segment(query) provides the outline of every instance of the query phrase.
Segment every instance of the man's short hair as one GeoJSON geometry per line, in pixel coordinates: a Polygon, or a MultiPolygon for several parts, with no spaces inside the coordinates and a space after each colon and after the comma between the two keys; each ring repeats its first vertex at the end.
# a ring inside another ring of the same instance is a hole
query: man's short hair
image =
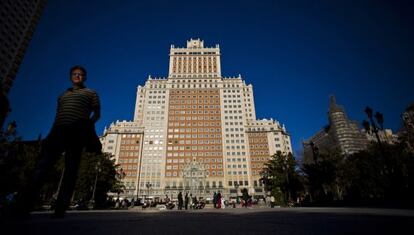
{"type": "Polygon", "coordinates": [[[82,71],[84,75],[84,81],[86,81],[87,73],[86,69],[82,66],[80,65],[77,65],[73,66],[70,70],[70,77],[71,77],[74,70],[78,69],[82,71]]]}

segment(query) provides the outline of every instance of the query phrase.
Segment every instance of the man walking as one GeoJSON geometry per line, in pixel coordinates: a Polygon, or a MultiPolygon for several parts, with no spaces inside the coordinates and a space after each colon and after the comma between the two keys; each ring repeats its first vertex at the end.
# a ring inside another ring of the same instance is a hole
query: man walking
{"type": "Polygon", "coordinates": [[[178,201],[178,210],[182,210],[183,204],[183,199],[182,194],[180,191],[177,197],[178,201]]]}
{"type": "Polygon", "coordinates": [[[82,152],[86,147],[86,151],[100,153],[101,149],[101,145],[95,131],[94,124],[100,117],[100,101],[97,93],[93,90],[86,88],[84,83],[87,77],[87,72],[85,68],[81,66],[75,66],[70,69],[70,79],[72,83],[72,87],[66,90],[58,99],[56,116],[51,130],[47,137],[43,140],[41,148],[40,159],[35,170],[32,183],[27,190],[22,196],[22,209],[26,214],[32,209],[36,200],[39,196],[40,190],[44,182],[47,171],[55,164],[61,154],[65,152],[65,163],[64,174],[61,186],[56,202],[54,217],[59,218],[63,217],[68,207],[75,187],[78,170],[82,152]]]}
{"type": "Polygon", "coordinates": [[[188,210],[188,206],[189,200],[188,192],[187,191],[184,198],[184,202],[185,210],[188,210]]]}

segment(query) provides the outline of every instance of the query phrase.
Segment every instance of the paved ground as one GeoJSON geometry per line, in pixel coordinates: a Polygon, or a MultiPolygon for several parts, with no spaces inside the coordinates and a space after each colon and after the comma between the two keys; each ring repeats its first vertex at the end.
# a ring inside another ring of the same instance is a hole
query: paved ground
{"type": "Polygon", "coordinates": [[[414,211],[410,210],[376,209],[341,208],[268,208],[258,209],[233,208],[222,210],[207,209],[196,211],[164,211],[135,209],[126,211],[70,211],[64,219],[51,219],[49,213],[33,213],[30,219],[23,221],[7,221],[2,224],[1,234],[73,234],[77,235],[86,234],[201,234],[213,235],[218,234],[334,234],[401,234],[405,231],[411,231],[414,223],[414,211]]]}

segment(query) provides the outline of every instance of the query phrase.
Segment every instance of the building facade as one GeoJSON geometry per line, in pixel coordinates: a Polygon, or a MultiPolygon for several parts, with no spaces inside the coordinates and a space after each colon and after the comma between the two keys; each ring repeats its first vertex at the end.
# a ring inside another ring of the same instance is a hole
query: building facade
{"type": "Polygon", "coordinates": [[[275,120],[256,120],[253,92],[253,85],[245,83],[241,76],[233,77],[221,77],[220,49],[218,45],[214,47],[206,47],[201,39],[190,39],[185,48],[178,48],[172,45],[170,49],[169,76],[158,78],[149,76],[144,86],[138,86],[134,117],[133,121],[113,123],[104,133],[102,139],[104,150],[113,154],[117,162],[124,168],[120,151],[124,146],[135,149],[129,160],[136,164],[135,180],[124,178],[125,185],[134,185],[128,194],[140,197],[147,195],[161,197],[166,194],[174,196],[180,191],[207,198],[219,190],[226,198],[235,197],[239,188],[247,188],[254,197],[263,196],[263,186],[260,181],[260,172],[269,157],[279,151],[287,153],[292,151],[290,137],[285,127],[275,120]],[[127,142],[122,142],[122,138],[134,138],[141,140],[139,144],[132,140],[133,145],[127,146],[127,142]],[[137,129],[129,134],[127,125],[137,129]],[[141,148],[134,146],[141,144],[141,148]]]}
{"type": "Polygon", "coordinates": [[[7,97],[7,95],[12,85],[24,56],[27,48],[47,1],[45,0],[2,0],[0,3],[0,105],[0,128],[2,127],[9,108],[9,103],[7,97]]]}
{"type": "Polygon", "coordinates": [[[0,76],[3,88],[6,93],[10,90],[23,58],[28,45],[35,30],[37,23],[46,4],[47,0],[35,0],[31,1],[27,0],[3,0],[0,5],[0,26],[1,30],[0,37],[0,66],[1,64],[0,72],[0,76]]]}
{"type": "Polygon", "coordinates": [[[413,103],[407,107],[405,111],[401,115],[403,123],[403,125],[401,129],[398,134],[403,139],[404,139],[408,147],[411,152],[414,152],[414,103],[413,103]]]}
{"type": "Polygon", "coordinates": [[[337,104],[334,96],[331,96],[329,105],[328,118],[329,124],[316,133],[314,136],[303,142],[304,154],[304,160],[309,161],[314,159],[315,151],[326,152],[334,150],[338,150],[343,154],[351,154],[366,149],[369,142],[364,132],[362,132],[358,126],[358,122],[349,119],[343,107],[337,104]]]}

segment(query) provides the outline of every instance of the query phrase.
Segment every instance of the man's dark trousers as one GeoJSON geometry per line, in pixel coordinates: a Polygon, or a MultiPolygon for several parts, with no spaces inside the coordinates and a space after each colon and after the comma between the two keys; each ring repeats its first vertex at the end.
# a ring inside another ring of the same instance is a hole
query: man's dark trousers
{"type": "Polygon", "coordinates": [[[39,197],[41,187],[44,184],[47,173],[55,164],[63,152],[65,155],[65,167],[61,187],[56,201],[55,214],[59,215],[63,215],[69,205],[75,186],[80,162],[83,149],[86,145],[87,137],[85,133],[86,127],[84,122],[79,122],[72,125],[53,127],[50,133],[42,143],[40,157],[40,159],[35,170],[32,182],[27,193],[23,196],[25,199],[25,209],[30,211],[39,197]]]}

